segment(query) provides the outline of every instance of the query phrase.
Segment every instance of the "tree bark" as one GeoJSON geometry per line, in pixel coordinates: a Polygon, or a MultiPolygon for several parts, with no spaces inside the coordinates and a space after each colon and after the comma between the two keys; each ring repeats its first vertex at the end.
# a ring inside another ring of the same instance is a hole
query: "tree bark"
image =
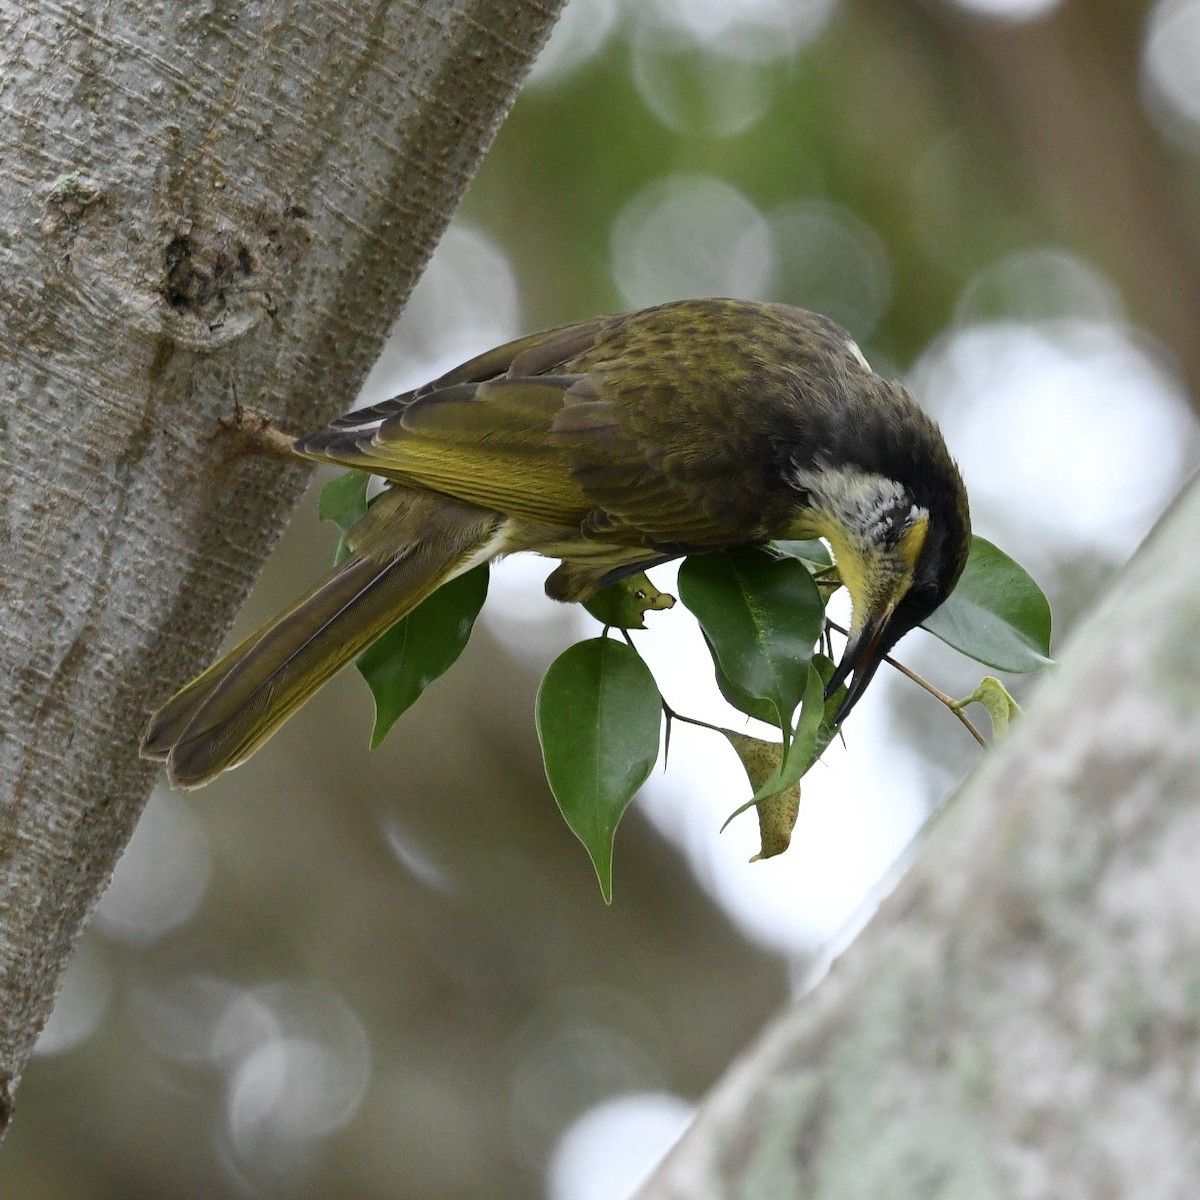
{"type": "Polygon", "coordinates": [[[0,595],[5,632],[0,659],[0,1130],[6,1127],[19,1074],[50,1008],[65,959],[134,827],[156,772],[136,757],[146,713],[213,654],[307,476],[303,467],[235,456],[214,425],[239,402],[269,411],[285,428],[309,427],[349,404],[552,24],[561,0],[439,0],[421,4],[332,0],[269,0],[233,5],[87,0],[7,0],[0,12],[0,358],[4,402],[0,417],[0,595]]]}
{"type": "Polygon", "coordinates": [[[915,1197],[987,1196],[1081,1198],[1133,1196],[1165,1200],[1193,1196],[1200,1169],[1197,1029],[1200,1025],[1200,815],[1196,803],[1200,764],[1200,559],[1200,484],[1193,484],[1072,641],[1064,659],[1016,728],[922,838],[910,870],[868,927],[818,988],[777,1021],[708,1098],[698,1120],[638,1198],[915,1197]]]}

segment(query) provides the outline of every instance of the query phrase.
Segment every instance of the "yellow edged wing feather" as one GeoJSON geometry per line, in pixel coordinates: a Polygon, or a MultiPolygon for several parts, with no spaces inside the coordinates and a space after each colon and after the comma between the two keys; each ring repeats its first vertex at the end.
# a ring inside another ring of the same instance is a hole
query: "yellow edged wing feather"
{"type": "Polygon", "coordinates": [[[511,516],[563,527],[578,527],[593,507],[575,479],[566,458],[549,445],[549,429],[575,377],[500,379],[478,384],[460,384],[416,398],[374,429],[351,432],[332,429],[301,441],[297,448],[308,457],[368,471],[393,481],[422,487],[511,516]]]}

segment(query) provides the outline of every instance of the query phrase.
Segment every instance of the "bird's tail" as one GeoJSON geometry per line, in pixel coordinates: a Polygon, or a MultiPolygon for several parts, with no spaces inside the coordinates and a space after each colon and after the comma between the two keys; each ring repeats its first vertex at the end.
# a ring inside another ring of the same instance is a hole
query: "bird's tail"
{"type": "Polygon", "coordinates": [[[348,536],[351,554],[308,594],[234,648],[164,704],[151,719],[140,747],[144,757],[166,761],[170,781],[179,788],[197,788],[244,760],[263,744],[320,686],[443,583],[499,552],[504,520],[498,514],[427,493],[394,487],[383,494],[348,536]]]}

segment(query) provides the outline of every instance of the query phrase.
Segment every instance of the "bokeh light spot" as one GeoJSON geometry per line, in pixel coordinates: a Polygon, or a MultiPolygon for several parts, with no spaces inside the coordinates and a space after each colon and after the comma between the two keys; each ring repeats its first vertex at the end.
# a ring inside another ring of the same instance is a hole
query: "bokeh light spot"
{"type": "Polygon", "coordinates": [[[777,256],[775,296],[835,319],[860,340],[869,336],[886,310],[891,298],[891,273],[885,243],[866,222],[845,207],[817,200],[788,204],[770,213],[768,218],[777,256]]]}
{"type": "Polygon", "coordinates": [[[954,330],[934,344],[918,362],[911,381],[913,391],[938,412],[941,426],[961,465],[976,514],[1018,531],[1026,542],[1036,528],[1061,552],[1085,547],[1110,559],[1125,560],[1178,487],[1187,465],[1187,411],[1180,385],[1126,326],[1096,321],[1022,322],[1008,320],[954,330]]]}
{"type": "Polygon", "coordinates": [[[618,0],[571,0],[563,10],[549,38],[536,59],[525,83],[525,87],[553,84],[565,78],[600,52],[608,41],[616,25],[618,0]]]}
{"type": "Polygon", "coordinates": [[[530,1165],[543,1165],[567,1125],[587,1109],[620,1093],[657,1088],[662,1085],[662,1069],[645,1047],[654,1036],[652,1023],[627,994],[613,988],[567,989],[550,997],[519,1030],[512,1045],[513,1064],[510,1097],[510,1120],[513,1142],[530,1165]]]}
{"type": "Polygon", "coordinates": [[[716,53],[707,47],[682,44],[648,31],[632,38],[631,78],[646,105],[659,121],[671,130],[730,137],[747,131],[763,117],[770,105],[774,84],[772,76],[761,64],[716,53]]]}
{"type": "Polygon", "coordinates": [[[330,1047],[310,1039],[284,1037],[267,1042],[255,1049],[240,1065],[232,1081],[228,1105],[230,1126],[240,1147],[248,1150],[265,1135],[283,1141],[306,1140],[326,1134],[344,1125],[352,1116],[361,1097],[361,1086],[349,1089],[341,1061],[330,1047]]]}
{"type": "Polygon", "coordinates": [[[547,1173],[549,1200],[625,1200],[633,1195],[692,1122],[695,1114],[695,1107],[675,1095],[655,1092],[630,1094],[609,1100],[585,1112],[563,1135],[553,1153],[547,1173]]]}
{"type": "Polygon", "coordinates": [[[366,1032],[356,1013],[332,990],[314,983],[270,983],[254,989],[247,998],[264,1013],[264,1019],[242,1030],[252,1035],[238,1039],[242,1052],[231,1066],[226,1103],[227,1150],[237,1167],[250,1178],[281,1177],[303,1165],[311,1151],[311,1143],[342,1128],[357,1112],[371,1077],[370,1052],[366,1032]]]}
{"type": "Polygon", "coordinates": [[[185,800],[162,789],[155,789],[130,842],[117,865],[110,884],[96,910],[93,927],[107,936],[134,946],[147,947],[186,922],[193,915],[204,896],[211,870],[209,841],[201,823],[185,800]]]}
{"type": "Polygon", "coordinates": [[[613,276],[625,302],[634,308],[688,296],[721,295],[744,298],[762,295],[769,289],[775,258],[769,226],[760,212],[741,191],[711,176],[684,174],[662,177],[643,188],[628,201],[615,220],[611,239],[613,276]]]}
{"type": "Polygon", "coordinates": [[[954,0],[960,7],[977,15],[1015,22],[1026,21],[1046,16],[1058,6],[1061,0],[954,0]]]}
{"type": "Polygon", "coordinates": [[[382,831],[387,844],[400,867],[410,876],[424,886],[445,894],[453,894],[456,890],[454,882],[445,868],[420,842],[419,838],[404,826],[396,813],[386,810],[381,817],[382,831]]]}
{"type": "Polygon", "coordinates": [[[1162,130],[1178,144],[1194,154],[1200,153],[1200,0],[1159,0],[1149,14],[1142,61],[1143,87],[1149,111],[1162,130]]]}
{"type": "Polygon", "coordinates": [[[100,1026],[107,1012],[112,994],[112,973],[100,948],[89,937],[81,940],[67,966],[53,1010],[35,1045],[34,1054],[41,1056],[60,1054],[82,1045],[100,1026]]]}
{"type": "Polygon", "coordinates": [[[193,974],[162,983],[146,985],[135,990],[131,997],[131,1012],[140,1034],[156,1052],[173,1061],[198,1063],[223,1062],[217,1050],[216,1032],[220,1023],[243,994],[242,990],[230,982],[210,975],[193,974]]]}
{"type": "Polygon", "coordinates": [[[486,234],[460,221],[449,226],[359,393],[358,406],[380,402],[408,388],[421,385],[472,356],[516,337],[520,331],[520,309],[516,279],[508,256],[486,234]]]}
{"type": "Polygon", "coordinates": [[[837,0],[631,0],[627,8],[630,18],[644,29],[678,41],[708,48],[719,54],[759,62],[793,54],[822,34],[836,8],[837,0]]]}
{"type": "Polygon", "coordinates": [[[965,324],[1008,318],[1043,321],[1070,318],[1118,322],[1124,318],[1124,307],[1118,290],[1100,271],[1085,260],[1065,249],[1057,247],[1036,247],[1022,250],[1002,258],[976,274],[961,296],[956,315],[959,322],[965,324]]]}

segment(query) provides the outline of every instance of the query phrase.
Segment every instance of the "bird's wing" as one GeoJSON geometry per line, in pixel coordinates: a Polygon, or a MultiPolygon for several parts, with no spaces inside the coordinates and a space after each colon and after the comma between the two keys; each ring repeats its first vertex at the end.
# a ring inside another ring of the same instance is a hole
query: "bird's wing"
{"type": "Polygon", "coordinates": [[[579,527],[592,508],[548,434],[567,391],[580,377],[562,368],[592,348],[600,334],[621,318],[601,317],[530,335],[481,354],[428,384],[375,405],[346,414],[321,431],[297,442],[296,449],[310,458],[373,472],[386,478],[432,489],[511,515],[560,526],[579,527]]]}
{"type": "Polygon", "coordinates": [[[601,376],[586,376],[569,389],[550,433],[594,511],[588,523],[599,537],[609,530],[619,538],[622,527],[639,531],[644,542],[667,551],[718,547],[767,536],[770,515],[762,511],[764,478],[763,437],[756,433],[753,419],[733,420],[731,397],[709,393],[700,397],[687,394],[682,382],[665,377],[656,385],[617,389],[601,376]]]}
{"type": "Polygon", "coordinates": [[[431,382],[377,404],[354,410],[334,420],[328,427],[329,431],[362,429],[398,415],[419,399],[461,384],[479,383],[504,377],[518,379],[562,373],[563,366],[592,347],[598,335],[621,318],[601,317],[563,326],[526,336],[492,349],[469,360],[431,382]]]}
{"type": "Polygon", "coordinates": [[[297,444],[297,448],[308,457],[366,471],[394,481],[429,489],[508,515],[558,526],[579,527],[591,508],[562,455],[550,444],[549,430],[574,377],[549,377],[530,379],[495,379],[480,383],[457,383],[413,398],[374,428],[343,430],[332,427],[297,444]]]}
{"type": "Polygon", "coordinates": [[[296,444],[304,455],[434,490],[516,517],[584,530],[594,538],[677,553],[762,537],[761,500],[766,467],[761,448],[769,438],[768,418],[744,397],[755,390],[743,377],[735,388],[716,387],[696,396],[696,381],[708,374],[696,359],[698,339],[651,327],[652,344],[646,352],[647,313],[588,321],[522,339],[476,358],[420,389],[350,415],[296,444]]]}

